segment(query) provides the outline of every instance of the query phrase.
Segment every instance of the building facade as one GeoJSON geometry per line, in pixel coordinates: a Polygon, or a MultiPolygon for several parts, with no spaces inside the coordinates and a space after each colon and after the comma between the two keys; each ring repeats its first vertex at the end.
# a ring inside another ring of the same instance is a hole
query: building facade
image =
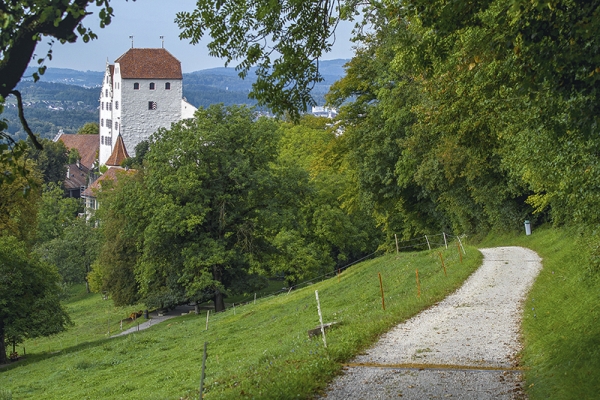
{"type": "Polygon", "coordinates": [[[182,71],[180,62],[164,48],[131,48],[111,64],[107,64],[100,97],[100,109],[99,116],[100,136],[99,163],[104,165],[112,153],[120,134],[129,155],[135,155],[135,146],[140,142],[147,139],[160,128],[169,128],[172,124],[184,119],[193,117],[196,108],[183,99],[182,71]]]}

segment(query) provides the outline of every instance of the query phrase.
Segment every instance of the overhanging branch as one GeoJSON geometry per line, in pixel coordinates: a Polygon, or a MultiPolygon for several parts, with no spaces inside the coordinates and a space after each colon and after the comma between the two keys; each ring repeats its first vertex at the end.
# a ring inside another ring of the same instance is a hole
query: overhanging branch
{"type": "Polygon", "coordinates": [[[34,134],[31,130],[24,116],[23,105],[21,94],[18,90],[13,90],[9,93],[13,95],[17,98],[18,112],[19,118],[23,127],[33,144],[36,149],[41,150],[44,148],[38,141],[34,134]]]}

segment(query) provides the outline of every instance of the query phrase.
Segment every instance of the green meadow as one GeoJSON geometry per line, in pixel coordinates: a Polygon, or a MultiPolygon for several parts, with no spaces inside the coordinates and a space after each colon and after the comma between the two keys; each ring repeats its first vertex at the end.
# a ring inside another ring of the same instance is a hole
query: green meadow
{"type": "Polygon", "coordinates": [[[109,338],[107,334],[120,331],[120,320],[142,307],[116,308],[96,294],[86,294],[82,287],[74,287],[67,306],[75,325],[62,334],[24,343],[27,355],[23,360],[0,369],[0,399],[143,399],[198,399],[204,343],[208,350],[204,388],[204,399],[258,398],[263,399],[310,398],[323,389],[341,369],[342,365],[377,340],[379,336],[395,325],[437,302],[456,289],[480,265],[482,257],[475,247],[467,246],[462,262],[454,242],[447,249],[387,255],[352,266],[340,274],[297,290],[263,298],[210,316],[206,330],[206,314],[181,316],[124,337],[109,338]],[[337,322],[326,334],[327,349],[321,337],[308,338],[307,331],[320,325],[315,294],[318,289],[324,323],[337,322]],[[418,268],[421,296],[417,292],[416,275],[418,268]],[[383,307],[379,275],[383,284],[385,311],[383,307]],[[447,273],[442,268],[439,251],[443,257],[447,273]]]}
{"type": "MultiPolygon", "coordinates": [[[[120,330],[119,321],[143,306],[117,308],[97,294],[86,294],[82,286],[73,287],[67,306],[75,325],[62,334],[24,343],[27,354],[21,361],[0,369],[0,399],[141,399],[198,399],[204,342],[208,350],[204,388],[204,399],[254,398],[258,399],[309,398],[322,391],[347,361],[362,351],[393,326],[435,303],[456,289],[481,263],[481,256],[475,247],[468,245],[461,264],[455,243],[447,249],[386,255],[351,267],[339,275],[291,292],[262,298],[211,316],[206,330],[206,314],[177,317],[146,330],[117,338],[108,338],[108,328],[112,335],[120,330]],[[319,326],[315,290],[319,293],[324,322],[338,322],[326,333],[327,349],[320,336],[310,339],[306,331],[319,326]],[[419,270],[421,297],[417,296],[415,269],[419,270]],[[382,278],[385,304],[383,311],[379,274],[382,278]],[[438,251],[442,252],[447,271],[445,277],[438,251]]],[[[480,242],[480,247],[515,245],[531,248],[543,258],[543,267],[525,303],[522,329],[524,346],[520,362],[525,369],[525,388],[530,399],[594,399],[600,391],[600,280],[590,262],[593,241],[574,231],[541,228],[530,235],[493,235],[480,242]]]]}

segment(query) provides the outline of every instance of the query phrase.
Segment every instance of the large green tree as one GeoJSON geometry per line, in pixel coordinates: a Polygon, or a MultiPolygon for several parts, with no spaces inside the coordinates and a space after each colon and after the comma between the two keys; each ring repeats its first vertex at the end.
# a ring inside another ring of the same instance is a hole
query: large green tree
{"type": "Polygon", "coordinates": [[[270,164],[276,156],[276,121],[264,118],[256,120],[250,108],[213,106],[198,111],[193,119],[174,125],[170,130],[162,129],[152,136],[150,151],[146,154],[145,185],[152,195],[145,213],[150,216],[144,234],[144,251],[136,270],[143,294],[149,299],[155,294],[162,295],[164,288],[175,292],[179,286],[185,289],[186,297],[200,299],[208,294],[214,301],[217,312],[224,309],[224,295],[230,286],[245,281],[251,271],[253,255],[261,246],[256,234],[260,227],[259,214],[270,206],[274,189],[270,164]]]}
{"type": "Polygon", "coordinates": [[[12,236],[0,236],[0,364],[6,363],[6,343],[20,343],[23,339],[50,335],[63,331],[70,322],[69,318],[59,299],[60,290],[58,272],[48,264],[40,261],[35,254],[28,251],[23,242],[12,236]]]}
{"type": "Polygon", "coordinates": [[[380,242],[375,222],[369,214],[345,204],[345,194],[354,183],[348,170],[340,167],[333,162],[330,152],[336,141],[336,131],[330,127],[329,119],[306,116],[297,124],[283,123],[279,127],[280,136],[277,159],[274,165],[275,177],[281,190],[273,193],[277,202],[274,213],[270,214],[271,220],[266,222],[270,235],[267,241],[275,248],[266,258],[263,267],[268,275],[284,275],[289,286],[329,273],[375,250],[380,242]]]}

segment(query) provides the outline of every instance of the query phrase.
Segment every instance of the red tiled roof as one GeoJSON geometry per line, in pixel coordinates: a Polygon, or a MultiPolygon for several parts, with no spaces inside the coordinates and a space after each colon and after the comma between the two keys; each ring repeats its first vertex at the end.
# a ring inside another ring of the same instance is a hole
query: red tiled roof
{"type": "Polygon", "coordinates": [[[73,148],[78,150],[81,158],[80,162],[89,169],[91,169],[94,162],[97,158],[99,147],[99,135],[88,135],[66,134],[62,134],[58,140],[61,140],[69,150],[73,148]]]}
{"type": "Polygon", "coordinates": [[[96,193],[102,189],[102,185],[103,181],[107,180],[116,181],[118,177],[118,174],[128,174],[135,173],[137,170],[127,170],[123,168],[119,167],[111,167],[102,175],[91,184],[82,194],[85,197],[97,197],[96,193]]]}
{"type": "Polygon", "coordinates": [[[126,149],[121,135],[119,135],[117,139],[111,155],[106,161],[105,165],[110,166],[120,166],[123,161],[130,157],[129,156],[126,149]]]}
{"type": "Polygon", "coordinates": [[[120,73],[123,79],[182,79],[182,72],[180,62],[166,50],[162,48],[131,48],[114,62],[120,64],[120,73]]]}

